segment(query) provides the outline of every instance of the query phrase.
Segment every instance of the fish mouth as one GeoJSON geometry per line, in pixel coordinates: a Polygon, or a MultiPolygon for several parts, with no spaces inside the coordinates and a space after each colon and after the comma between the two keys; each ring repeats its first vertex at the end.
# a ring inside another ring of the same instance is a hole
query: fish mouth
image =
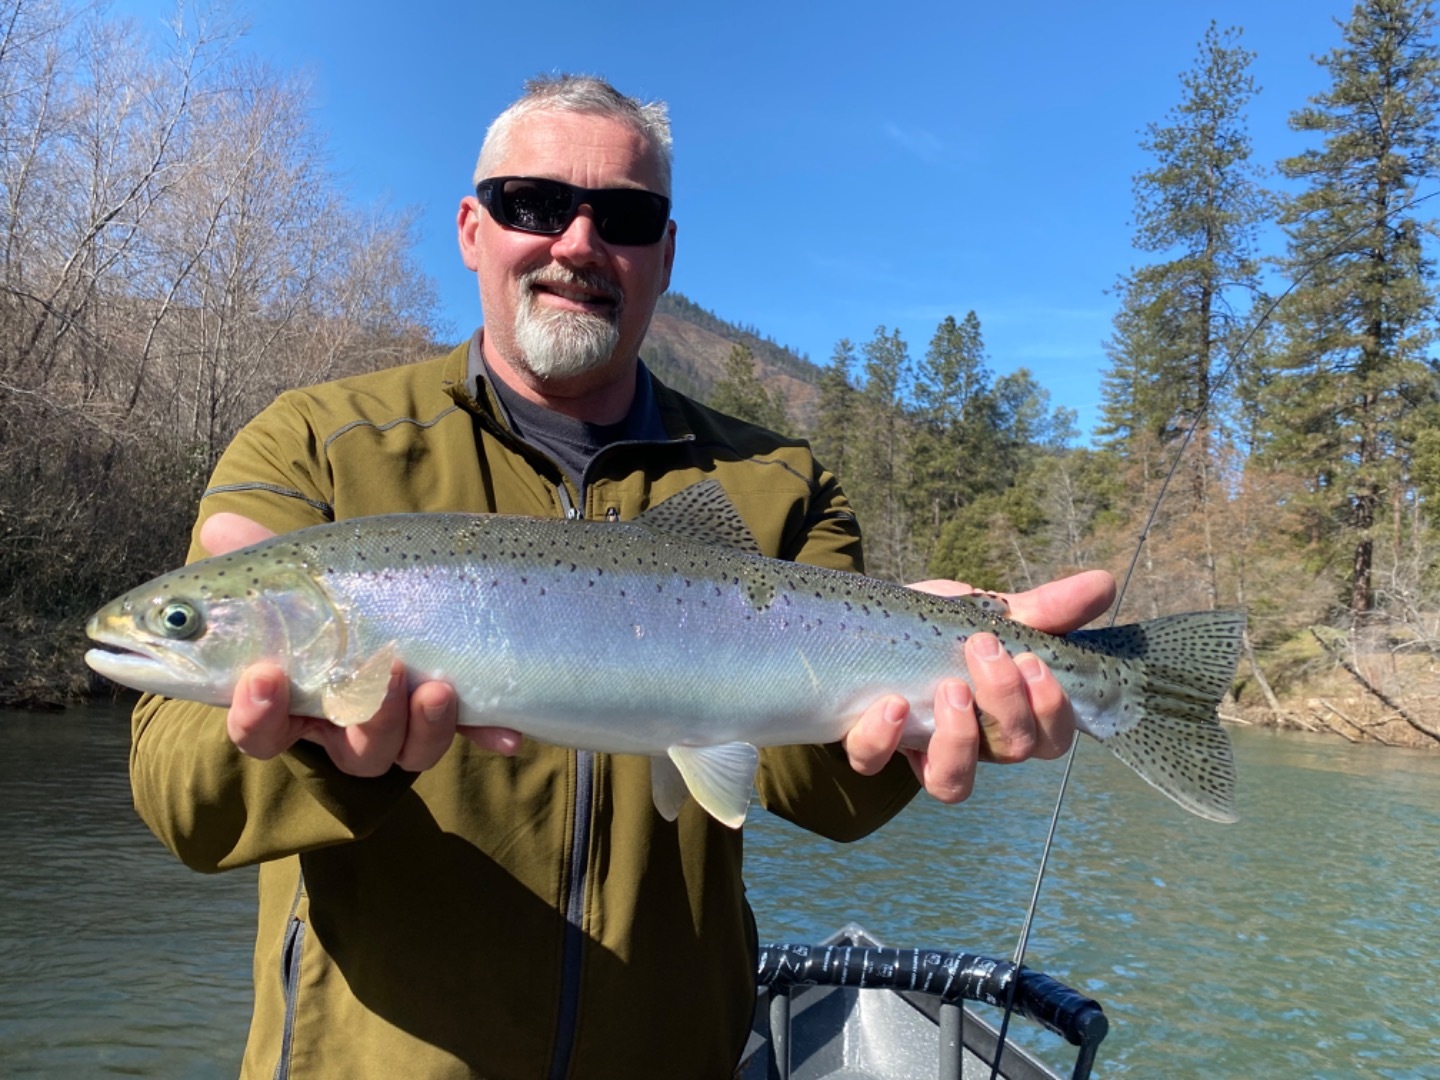
{"type": "Polygon", "coordinates": [[[114,682],[139,690],[179,696],[179,692],[190,692],[211,686],[212,679],[204,669],[191,658],[159,642],[137,641],[132,634],[108,631],[94,620],[86,628],[87,634],[98,646],[87,651],[83,659],[91,669],[114,682]]]}

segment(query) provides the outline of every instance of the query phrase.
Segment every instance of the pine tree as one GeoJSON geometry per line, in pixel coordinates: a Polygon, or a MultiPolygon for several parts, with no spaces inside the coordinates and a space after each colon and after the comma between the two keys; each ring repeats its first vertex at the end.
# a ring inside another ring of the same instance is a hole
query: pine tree
{"type": "Polygon", "coordinates": [[[725,374],[712,387],[708,402],[712,407],[735,417],[774,431],[782,431],[790,427],[782,396],[778,391],[768,392],[757,376],[754,357],[749,348],[743,345],[733,345],[725,362],[725,374]]]}
{"type": "Polygon", "coordinates": [[[1279,163],[1283,175],[1305,186],[1286,202],[1281,219],[1288,233],[1287,267],[1298,286],[1280,309],[1287,344],[1270,386],[1271,453],[1307,468],[1314,493],[1329,506],[1349,566],[1346,597],[1353,621],[1361,622],[1374,607],[1375,536],[1384,499],[1402,484],[1419,410],[1435,399],[1435,364],[1426,357],[1435,310],[1434,267],[1422,249],[1422,236],[1433,227],[1412,210],[1418,185],[1436,177],[1440,154],[1436,125],[1440,94],[1440,57],[1431,38],[1434,10],[1426,0],[1363,0],[1342,29],[1342,45],[1317,60],[1332,80],[1329,88],[1291,116],[1291,128],[1321,136],[1322,145],[1279,163]]]}
{"type": "Polygon", "coordinates": [[[1027,367],[1021,367],[995,381],[991,395],[994,412],[993,420],[1001,452],[999,456],[1007,483],[1031,455],[1031,451],[1060,451],[1078,436],[1076,410],[1061,406],[1051,408],[1049,391],[1040,385],[1027,367]]]}
{"type": "Polygon", "coordinates": [[[972,309],[961,324],[949,315],[938,326],[915,378],[915,427],[912,455],[912,482],[907,493],[916,525],[925,531],[925,548],[949,515],[978,493],[992,487],[983,437],[993,403],[990,398],[991,376],[986,364],[980,320],[972,309]]]}
{"type": "Polygon", "coordinates": [[[844,482],[850,457],[849,450],[855,438],[856,389],[851,376],[856,361],[853,343],[843,338],[835,347],[829,364],[823,370],[819,380],[815,424],[810,440],[818,460],[844,482]]]}
{"type": "Polygon", "coordinates": [[[1212,22],[1201,41],[1195,66],[1180,77],[1185,96],[1161,124],[1148,125],[1141,147],[1154,157],[1154,166],[1135,177],[1135,247],[1164,257],[1121,278],[1122,307],[1115,320],[1116,335],[1106,344],[1113,363],[1104,380],[1103,433],[1139,475],[1142,492],[1156,473],[1156,455],[1194,429],[1188,451],[1189,505],[1170,506],[1171,514],[1189,516],[1211,605],[1219,601],[1217,540],[1210,525],[1217,501],[1216,462],[1224,449],[1216,445],[1218,378],[1233,363],[1248,302],[1259,286],[1253,238],[1268,201],[1257,180],[1246,123],[1246,109],[1257,90],[1249,70],[1255,55],[1239,45],[1239,29],[1221,30],[1212,22]]]}
{"type": "Polygon", "coordinates": [[[910,388],[912,366],[907,345],[898,331],[889,332],[882,325],[862,348],[864,381],[856,401],[854,450],[847,448],[847,470],[842,480],[854,503],[864,532],[869,573],[898,581],[909,577],[917,561],[913,549],[907,503],[910,428],[905,404],[910,388]]]}
{"type": "Polygon", "coordinates": [[[1233,306],[1243,307],[1258,285],[1253,234],[1266,212],[1267,196],[1259,184],[1246,125],[1246,108],[1258,90],[1248,69],[1255,55],[1239,45],[1240,29],[1219,30],[1212,21],[1201,42],[1195,66],[1180,77],[1185,96],[1161,124],[1150,124],[1140,146],[1155,158],[1153,167],[1135,176],[1135,248],[1167,257],[1123,276],[1118,286],[1124,301],[1109,348],[1113,366],[1105,381],[1104,432],[1124,440],[1144,433],[1168,443],[1200,419],[1199,443],[1208,444],[1207,406],[1215,392],[1216,377],[1229,360],[1227,345],[1240,318],[1233,306]]]}

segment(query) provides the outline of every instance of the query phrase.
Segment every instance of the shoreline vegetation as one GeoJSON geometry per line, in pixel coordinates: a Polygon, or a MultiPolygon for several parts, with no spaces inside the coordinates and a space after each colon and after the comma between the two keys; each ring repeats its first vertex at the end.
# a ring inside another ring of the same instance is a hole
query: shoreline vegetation
{"type": "MultiPolygon", "coordinates": [[[[841,339],[822,366],[675,293],[663,298],[640,355],[664,381],[740,418],[806,437],[841,481],[864,526],[868,573],[894,582],[946,577],[1012,593],[1088,566],[1130,577],[1121,622],[1181,611],[1242,608],[1249,618],[1245,657],[1224,714],[1235,722],[1316,731],[1389,745],[1440,746],[1440,707],[1433,690],[1440,643],[1440,377],[1435,216],[1425,216],[1440,175],[1440,60],[1431,5],[1420,0],[1361,0],[1317,64],[1322,92],[1294,106],[1288,124],[1308,148],[1276,163],[1254,161],[1246,112],[1258,89],[1240,29],[1208,26],[1170,110],[1140,134],[1150,166],[1134,177],[1134,267],[1117,275],[1099,427],[1087,435],[1027,368],[987,352],[981,316],[959,296],[922,351],[882,324],[866,342],[841,339]]],[[[205,480],[234,433],[285,389],[429,357],[456,339],[441,323],[434,284],[415,260],[415,209],[355,205],[317,130],[304,81],[248,55],[242,33],[205,5],[184,5],[162,34],[72,0],[0,0],[0,367],[0,707],[50,708],[110,693],[83,667],[84,620],[107,600],[179,564],[205,480]]]]}

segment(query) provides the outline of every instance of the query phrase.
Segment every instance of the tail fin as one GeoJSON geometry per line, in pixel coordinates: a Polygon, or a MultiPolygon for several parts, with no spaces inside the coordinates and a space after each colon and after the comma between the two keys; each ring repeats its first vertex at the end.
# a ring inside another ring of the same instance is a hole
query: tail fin
{"type": "Polygon", "coordinates": [[[1238,820],[1234,804],[1235,768],[1229,739],[1216,714],[1216,707],[1232,681],[1241,649],[1246,616],[1239,611],[1212,611],[1169,616],[1132,625],[1077,632],[1068,636],[1104,653],[1139,661],[1145,680],[1139,692],[1143,715],[1134,725],[1105,739],[1104,745],[1144,779],[1186,809],[1206,819],[1227,823],[1238,820]]]}

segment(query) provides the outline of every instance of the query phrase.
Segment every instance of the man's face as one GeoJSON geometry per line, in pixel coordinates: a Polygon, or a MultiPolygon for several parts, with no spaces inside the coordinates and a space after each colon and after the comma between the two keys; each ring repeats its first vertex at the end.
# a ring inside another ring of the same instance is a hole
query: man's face
{"type": "MultiPolygon", "coordinates": [[[[669,223],[660,242],[641,246],[614,245],[599,238],[589,206],[583,207],[564,233],[557,236],[536,235],[501,226],[470,196],[462,202],[459,218],[460,244],[466,265],[477,273],[485,322],[484,347],[492,364],[498,360],[544,383],[583,381],[627,373],[647,330],[656,300],[668,285],[674,253],[674,223],[669,223]]],[[[660,193],[659,162],[644,138],[619,122],[598,116],[552,111],[533,114],[518,121],[511,130],[508,149],[491,174],[552,179],[587,188],[637,187],[660,193]]]]}

